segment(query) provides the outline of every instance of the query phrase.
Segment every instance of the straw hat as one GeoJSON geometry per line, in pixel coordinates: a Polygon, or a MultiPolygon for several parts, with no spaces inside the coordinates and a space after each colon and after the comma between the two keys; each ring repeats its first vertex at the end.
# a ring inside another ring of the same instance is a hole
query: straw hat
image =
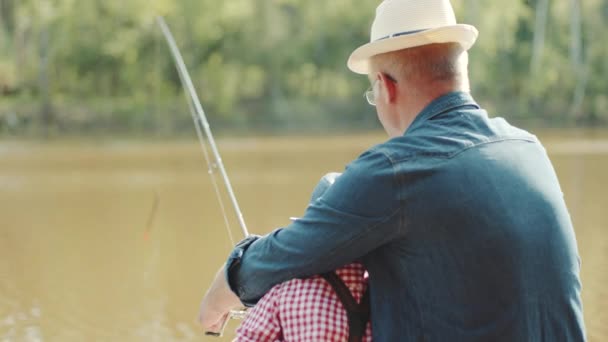
{"type": "Polygon", "coordinates": [[[365,74],[369,73],[369,58],[375,55],[428,44],[454,42],[459,43],[466,51],[473,45],[478,35],[478,31],[474,26],[456,23],[454,12],[449,0],[385,0],[376,8],[376,16],[372,25],[370,42],[356,49],[350,56],[347,65],[354,73],[365,74]]]}

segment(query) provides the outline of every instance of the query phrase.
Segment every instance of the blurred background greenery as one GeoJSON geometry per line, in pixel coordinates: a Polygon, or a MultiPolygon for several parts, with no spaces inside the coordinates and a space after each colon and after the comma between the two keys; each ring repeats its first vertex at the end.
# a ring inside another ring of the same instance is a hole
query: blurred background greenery
{"type": "MultiPolygon", "coordinates": [[[[165,16],[181,50],[212,126],[245,132],[315,132],[363,130],[378,127],[373,109],[368,107],[362,96],[368,80],[347,70],[345,62],[352,50],[368,40],[373,11],[379,1],[232,0],[228,1],[188,0],[0,0],[0,136],[116,135],[137,136],[176,136],[192,133],[191,120],[174,65],[163,37],[155,21],[156,14],[165,16]]],[[[608,30],[608,0],[564,1],[520,0],[503,3],[487,0],[453,0],[459,21],[477,26],[480,32],[479,40],[470,53],[470,69],[474,97],[494,115],[503,116],[511,121],[544,127],[598,126],[608,124],[608,58],[608,46],[603,35],[608,30]]]]}

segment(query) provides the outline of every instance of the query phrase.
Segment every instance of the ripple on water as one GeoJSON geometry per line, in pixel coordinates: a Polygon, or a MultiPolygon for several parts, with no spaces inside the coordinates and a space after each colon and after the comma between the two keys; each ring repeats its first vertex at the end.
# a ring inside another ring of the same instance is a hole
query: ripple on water
{"type": "Polygon", "coordinates": [[[44,340],[41,328],[39,324],[40,312],[40,308],[36,307],[24,311],[17,309],[12,312],[2,316],[4,317],[0,321],[0,340],[7,341],[42,341],[44,340]]]}

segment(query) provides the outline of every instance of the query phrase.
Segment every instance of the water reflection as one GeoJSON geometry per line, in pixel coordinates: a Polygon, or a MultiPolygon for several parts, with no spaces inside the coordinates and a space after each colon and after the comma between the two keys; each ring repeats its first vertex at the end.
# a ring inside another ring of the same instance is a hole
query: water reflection
{"type": "MultiPolygon", "coordinates": [[[[194,323],[199,301],[217,266],[223,262],[231,245],[197,142],[101,143],[74,141],[49,143],[0,142],[0,340],[19,341],[80,341],[84,340],[157,341],[230,340],[230,333],[223,339],[204,338],[194,323]],[[151,224],[149,217],[158,192],[158,207],[151,224]]],[[[253,233],[264,233],[275,227],[287,224],[289,217],[301,215],[312,188],[323,173],[340,170],[367,147],[384,139],[382,135],[324,138],[279,138],[220,140],[218,144],[249,228],[253,233]]],[[[577,232],[583,265],[583,298],[590,342],[608,340],[606,307],[608,295],[605,285],[608,280],[608,219],[605,196],[608,186],[608,139],[554,135],[546,135],[544,140],[556,167],[577,232]]],[[[232,232],[236,238],[241,234],[236,221],[231,219],[232,232]]],[[[227,330],[234,330],[234,321],[227,330]]]]}

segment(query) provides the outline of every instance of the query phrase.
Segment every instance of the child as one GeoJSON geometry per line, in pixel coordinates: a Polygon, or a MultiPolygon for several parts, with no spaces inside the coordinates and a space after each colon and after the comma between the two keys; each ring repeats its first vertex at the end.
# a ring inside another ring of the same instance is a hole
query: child
{"type": "MultiPolygon", "coordinates": [[[[236,342],[267,341],[271,342],[284,341],[350,341],[371,341],[371,326],[369,320],[369,302],[367,292],[367,274],[362,264],[352,263],[331,272],[304,279],[294,279],[275,286],[248,312],[247,316],[237,331],[236,342]]],[[[329,173],[322,178],[313,192],[311,202],[318,200],[340,174],[336,173],[329,173]]]]}

